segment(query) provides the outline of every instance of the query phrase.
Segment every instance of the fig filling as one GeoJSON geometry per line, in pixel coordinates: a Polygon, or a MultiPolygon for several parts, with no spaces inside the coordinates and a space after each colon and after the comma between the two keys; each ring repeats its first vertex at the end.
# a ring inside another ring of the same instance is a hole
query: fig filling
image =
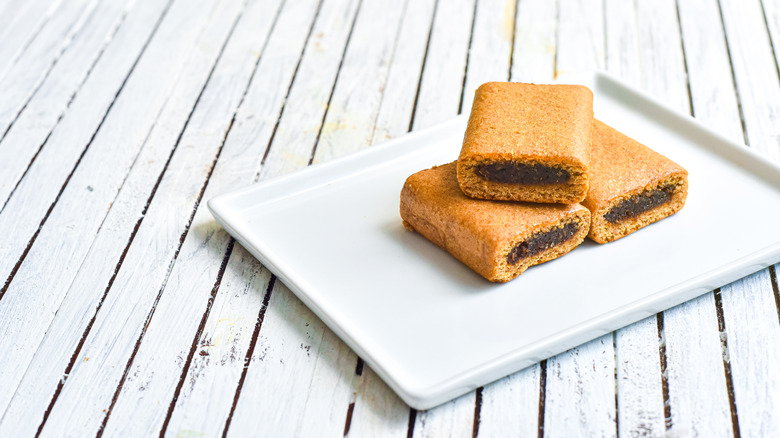
{"type": "Polygon", "coordinates": [[[533,256],[547,249],[560,244],[569,240],[578,232],[579,228],[578,223],[572,221],[567,223],[562,227],[558,227],[548,231],[536,233],[524,241],[519,243],[511,250],[507,256],[507,260],[510,265],[515,265],[522,259],[533,256]]]}
{"type": "Polygon", "coordinates": [[[539,164],[531,164],[502,161],[479,165],[476,169],[477,175],[483,179],[489,181],[494,182],[516,184],[556,184],[567,183],[571,177],[570,173],[566,170],[561,168],[539,164]]]}
{"type": "Polygon", "coordinates": [[[646,191],[626,199],[620,202],[605,214],[604,217],[609,223],[616,223],[639,215],[655,208],[670,201],[675,191],[675,184],[661,186],[649,191],[646,191]]]}

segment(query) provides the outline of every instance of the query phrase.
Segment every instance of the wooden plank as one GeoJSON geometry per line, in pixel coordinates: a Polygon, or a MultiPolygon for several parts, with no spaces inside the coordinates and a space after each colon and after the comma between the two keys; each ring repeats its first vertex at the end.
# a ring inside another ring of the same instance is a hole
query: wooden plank
{"type": "Polygon", "coordinates": [[[45,79],[57,61],[70,46],[75,36],[81,31],[96,7],[96,0],[74,0],[63,2],[51,15],[21,56],[4,76],[0,77],[0,89],[3,93],[0,97],[0,137],[4,134],[23,108],[25,104],[45,79]]]}
{"type": "Polygon", "coordinates": [[[547,360],[543,431],[545,437],[600,436],[616,436],[615,375],[613,336],[608,334],[547,360]]]}
{"type": "MultiPolygon", "coordinates": [[[[22,251],[48,209],[57,197],[61,185],[68,177],[92,135],[99,126],[154,30],[166,6],[163,2],[150,1],[139,4],[127,17],[124,23],[83,87],[83,93],[76,97],[71,106],[71,112],[67,113],[49,139],[51,147],[44,150],[3,211],[0,215],[0,225],[15,232],[2,240],[0,247],[3,255],[0,259],[6,263],[3,277],[7,277],[13,263],[22,251]],[[123,50],[111,50],[118,45],[123,50]]],[[[26,357],[20,356],[23,362],[12,362],[14,373],[5,374],[7,384],[0,389],[0,409],[4,411],[20,377],[17,373],[24,373],[26,357]]],[[[63,346],[65,359],[60,362],[48,356],[38,357],[37,361],[46,365],[67,363],[73,350],[63,346]]],[[[26,325],[29,335],[46,330],[47,323],[41,322],[36,331],[26,325]]],[[[31,354],[41,341],[29,340],[28,348],[32,348],[31,354]]],[[[15,395],[27,401],[32,400],[25,395],[32,392],[23,392],[15,395]]],[[[36,387],[42,386],[36,377],[28,377],[36,387]]],[[[36,323],[31,319],[25,318],[25,324],[36,323]]],[[[6,309],[7,304],[0,304],[0,309],[6,309]]],[[[114,268],[104,263],[108,270],[114,268]]],[[[15,318],[22,318],[22,314],[17,314],[15,318]]],[[[125,239],[118,244],[124,246],[125,239]]],[[[2,369],[9,364],[3,362],[2,369]]]]}
{"type": "MultiPolygon", "coordinates": [[[[135,212],[129,214],[122,208],[110,210],[109,217],[125,224],[108,231],[121,233],[140,245],[131,247],[123,254],[132,269],[138,257],[145,261],[136,269],[118,270],[90,329],[85,335],[65,384],[55,398],[43,428],[43,435],[94,432],[103,429],[117,399],[116,394],[146,327],[154,311],[154,305],[159,299],[159,285],[147,289],[146,281],[159,278],[169,271],[169,259],[177,250],[178,242],[167,246],[162,242],[146,243],[154,240],[149,234],[166,233],[183,228],[190,215],[172,215],[170,211],[188,210],[187,198],[174,196],[167,202],[171,210],[161,214],[150,209],[150,203],[160,186],[162,174],[169,169],[173,152],[179,152],[195,162],[185,163],[197,168],[198,162],[196,155],[186,149],[200,146],[178,144],[181,134],[191,119],[193,108],[198,102],[242,10],[242,2],[238,0],[230,3],[212,3],[201,6],[207,19],[197,33],[179,28],[180,33],[191,35],[182,49],[186,60],[179,71],[176,65],[171,66],[169,77],[175,81],[144,141],[143,146],[112,204],[126,205],[135,212]],[[133,235],[133,222],[137,223],[140,211],[147,226],[140,229],[133,235]],[[93,385],[95,381],[103,382],[100,386],[93,385]]],[[[183,192],[197,192],[201,185],[185,180],[179,182],[183,192]]],[[[210,165],[206,163],[200,174],[206,174],[210,165]]],[[[193,22],[198,24],[198,17],[190,15],[193,22]]],[[[176,169],[181,176],[189,171],[176,169]]],[[[70,296],[79,289],[70,289],[70,296]]]]}
{"type": "Polygon", "coordinates": [[[664,328],[663,332],[667,361],[666,376],[669,388],[669,402],[671,416],[667,424],[669,433],[680,434],[684,436],[732,436],[731,416],[725,382],[721,346],[716,316],[716,311],[712,292],[663,313],[664,328]]]}
{"type": "Polygon", "coordinates": [[[327,111],[313,158],[314,163],[326,161],[348,153],[363,149],[370,145],[375,123],[379,113],[389,73],[389,67],[396,49],[398,31],[406,3],[401,7],[395,2],[381,2],[365,0],[355,26],[354,33],[342,63],[339,74],[327,111]],[[380,20],[384,25],[375,26],[380,20]]]}
{"type": "Polygon", "coordinates": [[[0,77],[1,79],[18,60],[32,41],[40,32],[42,28],[61,4],[62,0],[34,0],[25,2],[21,5],[13,0],[6,3],[0,13],[0,77]]]}
{"type": "MultiPolygon", "coordinates": [[[[753,149],[775,161],[780,163],[780,86],[776,61],[773,57],[772,48],[759,1],[755,0],[740,2],[725,0],[720,2],[723,22],[744,122],[747,141],[753,149]]],[[[772,22],[772,27],[776,26],[776,8],[774,2],[767,2],[772,5],[768,11],[767,22],[772,22]]]]}
{"type": "Polygon", "coordinates": [[[123,4],[118,1],[100,3],[83,28],[85,30],[76,35],[70,48],[62,56],[54,66],[50,74],[29,102],[0,143],[0,205],[4,205],[11,192],[25,172],[53,129],[62,118],[72,100],[84,83],[122,23],[131,4],[123,4]]]}
{"type": "Polygon", "coordinates": [[[697,119],[713,129],[739,143],[744,143],[745,139],[742,127],[740,111],[731,70],[731,65],[717,0],[689,0],[678,4],[678,11],[694,114],[697,119]]]}
{"type": "Polygon", "coordinates": [[[558,18],[558,3],[544,0],[520,0],[517,6],[514,49],[512,56],[511,80],[525,82],[542,82],[549,81],[554,77],[555,71],[558,18]]]}
{"type": "Polygon", "coordinates": [[[536,364],[484,387],[482,393],[479,427],[479,435],[488,437],[499,436],[537,436],[539,429],[540,387],[541,367],[536,364]]]}
{"type": "Polygon", "coordinates": [[[609,73],[634,86],[641,87],[643,75],[640,58],[639,33],[637,18],[636,3],[617,0],[605,0],[605,13],[606,68],[609,73]]]}
{"type": "Polygon", "coordinates": [[[407,1],[399,37],[390,67],[385,92],[383,96],[380,109],[375,122],[375,129],[372,134],[371,143],[376,144],[395,138],[409,132],[419,88],[413,84],[419,84],[424,61],[428,48],[428,41],[432,31],[432,23],[436,0],[407,1]]]}
{"type": "MultiPolygon", "coordinates": [[[[168,15],[162,24],[112,108],[59,198],[62,202],[55,205],[0,304],[0,313],[21,322],[3,327],[8,348],[14,348],[17,353],[0,361],[0,368],[14,385],[24,372],[65,296],[82,294],[84,290],[68,290],[98,231],[103,226],[117,226],[111,223],[104,223],[106,213],[112,206],[121,208],[125,197],[115,198],[121,187],[133,195],[125,207],[141,213],[169,157],[176,138],[187,118],[220,48],[204,44],[192,53],[191,62],[185,63],[189,49],[205,40],[218,41],[218,33],[198,35],[211,9],[198,4],[197,14],[168,15]],[[125,180],[131,167],[135,171],[125,180]],[[116,148],[115,144],[123,144],[124,148],[116,148]],[[181,52],[180,57],[170,55],[181,52]]],[[[64,409],[78,409],[82,416],[90,412],[85,405],[68,404],[67,400],[88,387],[72,384],[64,386],[62,395],[67,396],[61,410],[53,409],[48,420],[63,421],[74,427],[78,426],[77,415],[65,414],[64,409]]],[[[90,367],[84,362],[76,364],[76,369],[90,367]]],[[[178,4],[182,12],[193,6],[178,4]]],[[[97,357],[87,349],[86,357],[97,357]]],[[[100,379],[87,378],[89,384],[100,379]]],[[[214,19],[214,26],[221,22],[214,19]]]]}
{"type": "Polygon", "coordinates": [[[558,7],[558,22],[555,77],[586,73],[595,69],[603,69],[605,65],[605,51],[603,3],[597,0],[560,0],[558,7]]]}
{"type": "MultiPolygon", "coordinates": [[[[237,388],[245,370],[247,355],[252,353],[256,339],[253,334],[258,324],[258,316],[267,304],[264,300],[271,277],[258,261],[239,245],[233,247],[231,259],[226,261],[232,244],[230,237],[215,221],[202,201],[198,207],[191,227],[166,285],[166,294],[187,294],[207,299],[216,283],[220,287],[196,344],[200,348],[187,365],[186,352],[181,362],[175,362],[180,372],[186,364],[186,375],[178,397],[162,404],[174,403],[174,410],[163,433],[175,436],[196,432],[209,436],[221,435],[231,412],[237,388]],[[224,263],[226,269],[219,284],[220,268],[224,263]]],[[[253,181],[265,150],[271,138],[318,9],[318,1],[286,2],[282,9],[265,48],[262,52],[249,88],[236,115],[202,199],[208,199],[221,192],[238,188],[253,181]]],[[[193,301],[193,306],[203,311],[204,301],[193,301]]],[[[155,336],[156,326],[151,326],[147,336],[155,336]]]]}
{"type": "Polygon", "coordinates": [[[765,22],[771,39],[771,44],[775,59],[776,66],[780,69],[780,1],[776,0],[761,0],[765,22]]]}
{"type": "Polygon", "coordinates": [[[469,50],[469,55],[461,108],[461,113],[466,114],[470,113],[476,89],[482,84],[491,81],[507,81],[510,73],[510,66],[513,53],[514,30],[517,0],[480,0],[477,5],[474,18],[473,30],[469,50]]]}
{"type": "Polygon", "coordinates": [[[720,295],[722,301],[724,329],[721,336],[727,347],[727,360],[730,366],[733,383],[735,403],[739,417],[739,428],[741,436],[770,436],[780,429],[780,370],[777,366],[780,360],[780,328],[775,298],[773,293],[769,270],[764,270],[722,288],[720,295]]]}
{"type": "Polygon", "coordinates": [[[429,127],[449,119],[459,113],[464,84],[475,3],[475,0],[458,0],[437,3],[432,32],[422,73],[412,125],[414,129],[429,127]]]}

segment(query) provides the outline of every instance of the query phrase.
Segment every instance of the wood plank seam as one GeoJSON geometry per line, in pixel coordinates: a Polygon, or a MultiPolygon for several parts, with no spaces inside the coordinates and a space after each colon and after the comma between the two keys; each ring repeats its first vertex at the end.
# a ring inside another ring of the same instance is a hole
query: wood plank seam
{"type": "Polygon", "coordinates": [[[780,322],[780,291],[778,287],[778,279],[776,270],[775,266],[769,266],[770,278],[775,300],[778,311],[778,322],[780,322]]]}
{"type": "MultiPolygon", "coordinates": [[[[42,219],[36,231],[30,239],[26,247],[23,251],[0,291],[0,301],[2,299],[9,286],[38,236],[45,223],[79,165],[102,127],[115,103],[146,50],[160,26],[174,0],[169,0],[163,12],[155,24],[154,28],[145,42],[139,54],[136,58],[113,98],[102,118],[80,155],[70,173],[63,183],[57,195],[42,219]]],[[[3,207],[7,204],[7,200],[3,207]]]]}
{"type": "MultiPolygon", "coordinates": [[[[25,177],[42,150],[70,107],[71,104],[77,95],[89,78],[94,68],[98,63],[107,48],[119,31],[127,15],[127,10],[125,10],[118,21],[115,27],[106,40],[90,66],[87,70],[81,82],[71,95],[67,103],[65,108],[49,131],[43,142],[39,146],[37,150],[33,155],[25,170],[19,177],[15,184],[0,207],[0,215],[11,198],[21,182],[25,177]]],[[[32,94],[28,100],[12,122],[0,137],[0,147],[13,125],[20,116],[34,96],[32,94]]],[[[41,87],[42,87],[45,81],[41,81],[41,87]]]]}
{"type": "Polygon", "coordinates": [[[690,78],[688,67],[688,58],[686,54],[685,46],[683,40],[684,37],[683,34],[679,8],[679,0],[675,0],[675,9],[677,21],[678,28],[678,32],[680,36],[680,46],[682,54],[684,71],[686,82],[687,93],[691,116],[695,117],[695,111],[691,89],[690,78]]]}
{"type": "Polygon", "coordinates": [[[666,344],[664,332],[664,323],[663,312],[659,312],[656,316],[657,324],[659,347],[659,353],[661,373],[661,379],[664,409],[664,419],[667,432],[672,426],[671,406],[669,388],[668,374],[667,367],[668,367],[666,351],[666,344]]]}
{"type": "Polygon", "coordinates": [[[50,19],[52,14],[56,8],[61,2],[52,7],[36,27],[35,30],[30,33],[30,37],[14,55],[11,61],[4,71],[0,73],[0,78],[2,78],[6,73],[12,69],[38,36],[50,19]]]}
{"type": "Polygon", "coordinates": [[[546,392],[547,368],[547,359],[545,359],[540,362],[540,383],[539,398],[538,421],[538,438],[544,438],[544,426],[545,412],[546,392]]]}
{"type": "Polygon", "coordinates": [[[720,287],[713,292],[717,316],[718,326],[722,351],[722,357],[724,369],[724,374],[731,413],[733,433],[735,438],[740,438],[740,433],[739,420],[735,397],[731,366],[729,358],[728,341],[727,330],[723,310],[720,287]]]}

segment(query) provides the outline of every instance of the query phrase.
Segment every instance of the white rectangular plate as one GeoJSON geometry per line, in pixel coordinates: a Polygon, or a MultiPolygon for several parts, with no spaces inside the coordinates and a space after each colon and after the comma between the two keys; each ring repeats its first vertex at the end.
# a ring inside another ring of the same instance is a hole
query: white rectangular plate
{"type": "Polygon", "coordinates": [[[577,345],[688,300],[780,260],[780,233],[775,232],[780,211],[780,168],[747,149],[708,130],[689,116],[678,114],[600,72],[580,82],[594,90],[595,116],[674,160],[689,171],[689,197],[683,211],[613,243],[600,246],[588,240],[565,257],[531,268],[512,282],[493,285],[418,234],[404,230],[399,215],[399,193],[406,178],[416,171],[455,160],[459,153],[467,118],[463,117],[355,154],[212,199],[208,205],[217,220],[300,298],[413,408],[427,409],[577,345]]]}

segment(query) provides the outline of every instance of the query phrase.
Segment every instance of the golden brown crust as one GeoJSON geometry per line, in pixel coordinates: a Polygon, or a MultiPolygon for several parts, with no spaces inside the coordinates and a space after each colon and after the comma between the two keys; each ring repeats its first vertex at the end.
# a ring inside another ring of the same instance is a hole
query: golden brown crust
{"type": "Polygon", "coordinates": [[[575,203],[584,199],[588,189],[588,147],[590,142],[593,116],[592,105],[592,93],[587,87],[576,85],[544,85],[498,82],[491,82],[482,85],[477,89],[458,164],[458,178],[462,190],[469,196],[484,199],[514,200],[518,201],[575,203]],[[476,174],[476,169],[478,165],[502,161],[509,161],[549,165],[567,170],[573,177],[565,184],[533,185],[511,184],[486,181],[476,174]]]}
{"type": "Polygon", "coordinates": [[[594,119],[593,140],[590,153],[591,159],[590,175],[591,185],[587,198],[581,203],[591,211],[592,223],[588,237],[599,243],[607,243],[625,236],[643,227],[675,213],[683,207],[686,200],[688,184],[686,170],[673,161],[601,122],[594,119]],[[637,216],[614,223],[607,221],[604,216],[622,201],[642,193],[673,185],[674,190],[670,201],[637,216]]]}
{"type": "Polygon", "coordinates": [[[405,226],[418,232],[492,282],[506,282],[519,275],[529,267],[558,257],[568,252],[582,242],[587,234],[590,222],[590,212],[579,204],[529,204],[525,203],[478,200],[465,196],[458,186],[455,162],[416,173],[407,179],[401,193],[400,213],[405,226]],[[512,265],[507,262],[507,256],[514,247],[535,233],[547,231],[561,226],[570,221],[576,222],[579,227],[577,233],[568,240],[512,265]]]}

